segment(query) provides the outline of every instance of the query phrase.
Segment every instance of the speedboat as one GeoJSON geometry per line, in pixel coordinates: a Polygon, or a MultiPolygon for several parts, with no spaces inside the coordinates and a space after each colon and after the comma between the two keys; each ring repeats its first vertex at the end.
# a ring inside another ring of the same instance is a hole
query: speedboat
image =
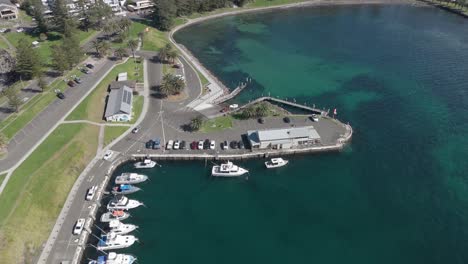
{"type": "Polygon", "coordinates": [[[141,161],[134,163],[134,167],[137,169],[141,169],[154,168],[157,164],[156,162],[150,159],[144,159],[144,161],[141,161]]]}
{"type": "Polygon", "coordinates": [[[134,173],[122,173],[121,175],[116,177],[115,182],[115,184],[135,184],[143,182],[147,180],[149,178],[145,175],[134,173]]]}
{"type": "Polygon", "coordinates": [[[130,194],[138,191],[141,190],[140,188],[133,185],[127,184],[123,184],[116,186],[112,188],[112,194],[116,195],[121,194],[130,194]]]}
{"type": "Polygon", "coordinates": [[[265,162],[265,164],[266,168],[270,169],[272,168],[276,168],[284,166],[288,164],[288,160],[284,160],[281,158],[273,158],[269,161],[265,162]]]}
{"type": "Polygon", "coordinates": [[[122,210],[115,210],[103,214],[100,219],[101,222],[109,222],[113,220],[124,220],[131,216],[130,215],[129,213],[122,210]]]}
{"type": "Polygon", "coordinates": [[[131,235],[120,235],[110,232],[105,235],[101,235],[101,237],[98,243],[97,248],[99,250],[109,250],[120,249],[129,247],[139,240],[135,236],[131,235]]]}
{"type": "Polygon", "coordinates": [[[133,209],[140,206],[140,205],[144,204],[136,200],[129,199],[126,197],[122,195],[117,195],[108,203],[107,208],[109,210],[128,210],[133,209]]]}
{"type": "Polygon", "coordinates": [[[127,254],[118,254],[114,252],[110,252],[107,256],[99,256],[97,260],[92,260],[87,263],[90,264],[132,264],[136,262],[137,258],[131,255],[127,254]]]}
{"type": "Polygon", "coordinates": [[[240,176],[248,172],[249,171],[245,169],[233,164],[233,163],[229,161],[226,163],[224,163],[220,165],[216,165],[212,167],[212,176],[225,177],[235,177],[240,176]]]}
{"type": "Polygon", "coordinates": [[[124,235],[122,234],[127,234],[137,229],[138,227],[137,225],[131,224],[126,224],[122,223],[118,220],[111,220],[109,223],[110,232],[117,234],[124,235]]]}

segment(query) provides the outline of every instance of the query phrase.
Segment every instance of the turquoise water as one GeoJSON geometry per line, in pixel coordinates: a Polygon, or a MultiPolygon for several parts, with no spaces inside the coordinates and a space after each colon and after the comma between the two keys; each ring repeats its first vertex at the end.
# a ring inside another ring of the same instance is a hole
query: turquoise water
{"type": "Polygon", "coordinates": [[[142,226],[138,236],[142,243],[124,251],[136,254],[142,263],[317,263],[412,263],[468,263],[468,21],[437,9],[406,6],[348,6],[292,9],[285,11],[222,18],[184,29],[174,37],[189,48],[210,70],[231,87],[248,75],[255,81],[236,101],[245,101],[266,93],[281,97],[295,97],[298,101],[338,110],[339,118],[351,124],[356,131],[351,144],[343,153],[291,157],[289,166],[276,170],[265,170],[259,160],[240,163],[252,171],[248,179],[221,180],[208,178],[208,169],[203,162],[162,163],[163,167],[149,172],[152,181],[142,185],[144,191],[131,196],[145,202],[148,208],[136,208],[130,221],[142,226]]]}

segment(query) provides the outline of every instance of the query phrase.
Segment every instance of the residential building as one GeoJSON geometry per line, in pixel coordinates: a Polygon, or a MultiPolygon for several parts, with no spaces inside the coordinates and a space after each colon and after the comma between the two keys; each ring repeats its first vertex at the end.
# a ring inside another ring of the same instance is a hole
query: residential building
{"type": "Polygon", "coordinates": [[[136,85],[136,81],[132,80],[128,80],[124,81],[113,81],[109,86],[109,90],[115,89],[119,89],[124,86],[130,87],[129,88],[133,91],[135,91],[136,85]]]}
{"type": "Polygon", "coordinates": [[[19,18],[18,17],[18,8],[16,5],[12,3],[8,0],[0,0],[0,18],[3,19],[10,20],[19,18]]]}
{"type": "Polygon", "coordinates": [[[140,1],[135,1],[130,4],[127,5],[128,10],[133,12],[138,11],[146,10],[152,8],[154,5],[152,1],[148,0],[144,0],[140,1]]]}
{"type": "Polygon", "coordinates": [[[251,130],[247,132],[247,136],[250,143],[252,149],[288,149],[301,147],[307,145],[319,143],[321,139],[319,135],[313,126],[307,126],[303,127],[296,127],[276,129],[260,130],[251,130]]]}
{"type": "Polygon", "coordinates": [[[118,89],[112,89],[109,94],[106,106],[105,115],[104,114],[105,120],[111,122],[127,122],[131,120],[132,116],[132,104],[133,96],[132,91],[128,86],[124,86],[118,89]]]}

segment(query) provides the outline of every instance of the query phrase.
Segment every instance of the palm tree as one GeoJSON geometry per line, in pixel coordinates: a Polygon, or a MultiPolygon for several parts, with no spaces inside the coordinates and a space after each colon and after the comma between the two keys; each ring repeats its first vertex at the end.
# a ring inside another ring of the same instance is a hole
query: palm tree
{"type": "Polygon", "coordinates": [[[167,46],[165,46],[161,48],[158,55],[161,62],[165,62],[167,60],[169,51],[167,48],[167,46]]]}
{"type": "Polygon", "coordinates": [[[41,92],[45,92],[44,91],[47,87],[47,83],[43,77],[42,75],[41,75],[38,80],[38,85],[41,90],[41,92]]]}
{"type": "Polygon", "coordinates": [[[122,47],[117,48],[114,52],[115,56],[116,56],[121,60],[128,55],[126,49],[122,47]]]}
{"type": "Polygon", "coordinates": [[[172,62],[170,63],[174,63],[176,58],[178,57],[178,52],[175,50],[171,48],[168,52],[167,54],[167,58],[172,62]]]}
{"type": "Polygon", "coordinates": [[[105,24],[102,29],[105,34],[106,39],[109,39],[109,37],[115,30],[114,31],[115,27],[115,24],[113,22],[109,21],[107,21],[109,22],[105,24]]]}
{"type": "Polygon", "coordinates": [[[99,54],[100,47],[101,45],[101,41],[100,41],[96,39],[92,41],[91,44],[94,49],[95,49],[97,54],[99,54]]]}
{"type": "Polygon", "coordinates": [[[268,110],[269,110],[267,105],[265,105],[267,104],[263,102],[259,104],[258,103],[256,110],[255,110],[257,118],[258,117],[263,117],[267,115],[268,115],[268,110]]]}
{"type": "Polygon", "coordinates": [[[161,94],[167,96],[171,94],[172,94],[173,88],[172,74],[167,74],[163,76],[163,79],[161,84],[159,88],[161,94]]]}
{"type": "Polygon", "coordinates": [[[203,123],[203,118],[200,116],[196,116],[198,117],[193,118],[190,123],[190,128],[194,131],[198,131],[201,127],[203,123]]]}
{"type": "Polygon", "coordinates": [[[99,56],[106,56],[108,53],[111,47],[108,41],[102,41],[99,46],[98,51],[99,56]]]}
{"type": "Polygon", "coordinates": [[[135,60],[135,52],[138,47],[138,41],[136,39],[132,39],[128,41],[127,46],[129,47],[132,52],[133,57],[135,60]]]}

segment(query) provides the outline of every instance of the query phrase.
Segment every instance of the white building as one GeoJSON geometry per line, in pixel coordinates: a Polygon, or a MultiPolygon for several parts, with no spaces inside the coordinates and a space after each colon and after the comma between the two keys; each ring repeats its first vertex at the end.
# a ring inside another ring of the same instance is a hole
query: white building
{"type": "Polygon", "coordinates": [[[109,94],[105,112],[105,117],[106,121],[113,122],[127,122],[131,120],[132,116],[132,104],[133,96],[132,91],[128,86],[124,86],[119,89],[111,89],[109,94]]]}
{"type": "Polygon", "coordinates": [[[306,145],[319,143],[321,139],[319,135],[313,126],[307,126],[303,127],[295,127],[278,129],[260,130],[252,130],[247,132],[248,139],[253,150],[254,149],[287,149],[300,147],[306,145]]]}
{"type": "Polygon", "coordinates": [[[0,18],[3,19],[9,20],[18,18],[18,9],[16,5],[12,3],[8,0],[0,0],[0,18]]]}
{"type": "Polygon", "coordinates": [[[153,7],[154,5],[152,1],[148,0],[143,0],[141,1],[133,1],[132,4],[128,4],[127,6],[128,10],[133,12],[138,11],[149,9],[153,7]]]}

